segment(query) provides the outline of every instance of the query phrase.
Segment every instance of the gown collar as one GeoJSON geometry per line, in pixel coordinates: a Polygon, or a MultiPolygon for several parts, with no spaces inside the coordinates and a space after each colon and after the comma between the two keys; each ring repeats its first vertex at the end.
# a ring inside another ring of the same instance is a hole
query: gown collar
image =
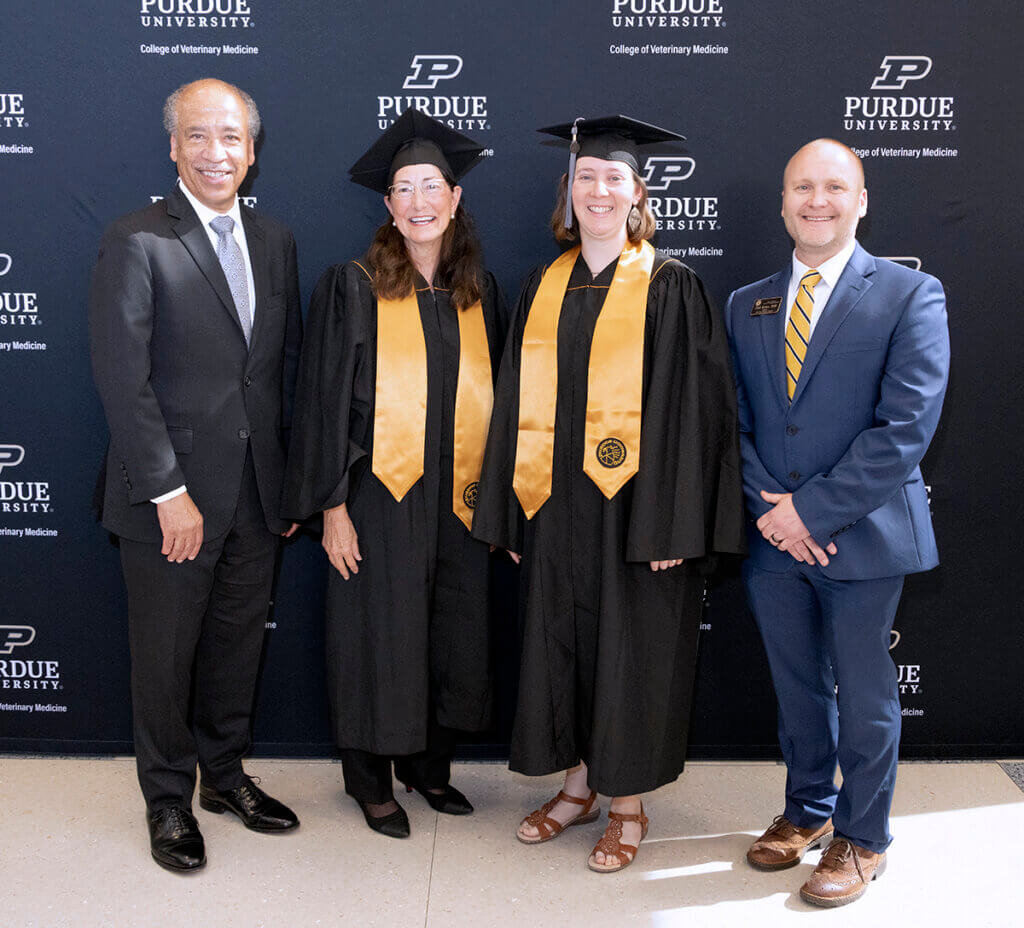
{"type": "Polygon", "coordinates": [[[617,257],[603,269],[597,276],[593,276],[589,267],[581,253],[577,258],[570,276],[568,287],[573,288],[587,286],[610,288],[618,263],[617,257]]]}

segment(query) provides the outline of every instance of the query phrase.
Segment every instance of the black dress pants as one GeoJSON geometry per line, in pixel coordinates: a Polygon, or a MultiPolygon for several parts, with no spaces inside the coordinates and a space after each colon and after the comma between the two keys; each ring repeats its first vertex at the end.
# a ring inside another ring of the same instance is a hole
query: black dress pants
{"type": "Polygon", "coordinates": [[[427,731],[427,746],[424,751],[392,758],[356,749],[340,749],[346,793],[365,803],[382,804],[393,799],[391,764],[394,760],[394,775],[403,783],[423,789],[436,789],[445,787],[449,783],[451,762],[456,742],[455,732],[432,721],[427,731]]]}
{"type": "Polygon", "coordinates": [[[251,457],[246,457],[234,520],[225,535],[205,542],[195,560],[172,564],[160,552],[161,545],[120,539],[120,549],[128,599],[134,737],[139,781],[149,810],[179,804],[191,809],[198,761],[204,784],[223,791],[243,784],[242,756],[251,748],[251,715],[279,539],[266,526],[251,457]]]}

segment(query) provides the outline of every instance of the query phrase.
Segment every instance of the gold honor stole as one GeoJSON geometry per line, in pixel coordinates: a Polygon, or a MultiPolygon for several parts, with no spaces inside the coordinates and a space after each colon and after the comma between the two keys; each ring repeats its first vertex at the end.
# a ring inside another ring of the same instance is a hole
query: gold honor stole
{"type": "MultiPolygon", "coordinates": [[[[643,349],[648,292],[655,251],[647,241],[637,246],[627,245],[619,259],[614,276],[594,329],[589,362],[584,457],[584,472],[592,479],[607,499],[611,499],[638,470],[642,404],[643,349]]],[[[528,520],[532,518],[551,494],[557,379],[557,330],[563,299],[580,247],[565,251],[545,272],[532,303],[523,336],[520,370],[520,406],[513,487],[528,520]]]]}
{"type": "MultiPolygon", "coordinates": [[[[377,300],[377,360],[372,471],[399,502],[423,473],[427,395],[426,349],[415,291],[401,300],[377,300]]],[[[454,420],[453,511],[469,530],[472,520],[493,400],[491,363],[482,306],[480,301],[459,312],[460,355],[454,420]]]]}

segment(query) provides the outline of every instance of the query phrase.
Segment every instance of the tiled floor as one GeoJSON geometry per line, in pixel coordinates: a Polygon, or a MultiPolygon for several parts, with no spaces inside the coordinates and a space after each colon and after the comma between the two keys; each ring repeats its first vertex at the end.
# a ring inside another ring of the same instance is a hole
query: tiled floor
{"type": "Polygon", "coordinates": [[[460,818],[435,815],[418,795],[402,799],[410,815],[414,836],[401,842],[367,831],[357,807],[340,790],[340,766],[327,762],[258,760],[247,765],[269,791],[291,804],[303,821],[298,832],[275,837],[250,833],[231,817],[196,811],[207,842],[209,865],[187,877],[168,873],[152,863],[132,759],[55,759],[4,757],[0,760],[0,868],[4,885],[0,914],[2,928],[142,928],[294,928],[344,925],[365,928],[444,928],[460,926],[647,926],[806,925],[806,915],[842,925],[1009,927],[1024,919],[1024,871],[1019,848],[1024,829],[1024,794],[997,763],[934,764],[906,763],[900,769],[892,829],[896,836],[885,875],[853,906],[826,912],[803,904],[797,891],[816,861],[816,852],[793,870],[772,874],[753,871],[742,860],[747,845],[780,808],[785,770],[772,763],[693,763],[676,783],[647,798],[652,828],[635,864],[619,875],[599,875],[586,870],[585,859],[603,824],[569,829],[555,841],[533,848],[517,843],[511,832],[520,817],[556,791],[558,778],[526,779],[495,765],[458,764],[453,781],[474,800],[476,815],[460,818]]]}

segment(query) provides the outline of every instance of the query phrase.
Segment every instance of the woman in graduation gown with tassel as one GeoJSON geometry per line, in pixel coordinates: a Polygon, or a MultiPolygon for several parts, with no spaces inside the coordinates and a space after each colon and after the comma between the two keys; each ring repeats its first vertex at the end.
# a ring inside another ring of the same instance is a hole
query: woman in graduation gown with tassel
{"type": "Polygon", "coordinates": [[[517,838],[530,845],[552,839],[569,825],[597,819],[597,793],[612,797],[608,827],[587,861],[599,873],[622,869],[633,860],[648,826],[640,795],[676,779],[684,765],[705,577],[717,555],[743,553],[743,510],[734,388],[724,327],[695,272],[648,244],[656,228],[640,173],[638,145],[683,137],[625,117],[607,117],[540,130],[572,141],[569,173],[563,178],[552,224],[558,241],[572,245],[556,262],[536,269],[525,281],[501,364],[473,534],[522,558],[523,653],[510,767],[529,776],[567,770],[562,791],[519,823],[517,838]]]}
{"type": "Polygon", "coordinates": [[[478,162],[482,146],[417,111],[409,109],[351,169],[352,180],[383,194],[389,214],[365,257],[328,268],[315,288],[307,321],[283,510],[299,521],[323,513],[323,544],[330,561],[326,606],[326,643],[330,708],[347,791],[358,802],[370,827],[395,838],[409,835],[408,817],[392,796],[392,773],[442,813],[467,814],[472,804],[448,782],[456,732],[487,729],[492,701],[488,625],[488,546],[469,534],[506,315],[494,278],[481,267],[479,246],[455,181],[478,162]]]}

